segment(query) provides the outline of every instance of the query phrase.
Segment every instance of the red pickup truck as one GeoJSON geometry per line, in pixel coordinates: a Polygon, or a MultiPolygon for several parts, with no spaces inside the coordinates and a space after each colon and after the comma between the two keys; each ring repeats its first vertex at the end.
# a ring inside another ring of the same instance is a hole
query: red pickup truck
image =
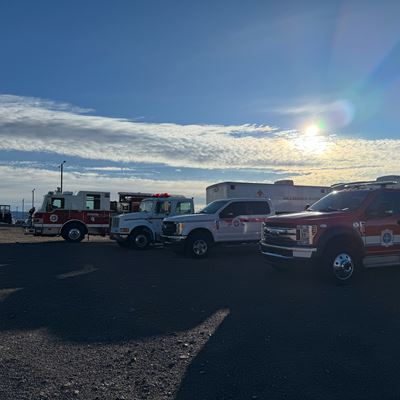
{"type": "Polygon", "coordinates": [[[264,224],[260,244],[260,249],[272,266],[278,268],[286,267],[292,263],[313,263],[325,276],[334,281],[341,283],[350,281],[366,267],[400,265],[400,182],[392,181],[382,182],[374,181],[342,185],[341,190],[335,190],[315,203],[305,211],[300,213],[274,216],[268,218],[264,224]]]}

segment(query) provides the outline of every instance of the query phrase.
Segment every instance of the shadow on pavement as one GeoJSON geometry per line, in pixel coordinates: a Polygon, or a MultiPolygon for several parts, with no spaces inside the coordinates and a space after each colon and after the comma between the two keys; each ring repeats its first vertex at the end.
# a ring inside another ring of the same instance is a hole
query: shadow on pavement
{"type": "Polygon", "coordinates": [[[389,398],[400,393],[398,376],[400,347],[398,338],[400,334],[399,269],[370,271],[364,279],[348,287],[327,286],[314,279],[310,271],[294,271],[279,273],[268,268],[254,247],[218,249],[208,260],[196,261],[183,258],[162,249],[154,249],[144,252],[135,252],[118,248],[112,243],[84,243],[78,245],[62,243],[0,245],[0,277],[2,289],[19,289],[7,295],[0,303],[0,330],[27,330],[44,328],[61,339],[76,342],[115,343],[192,329],[221,309],[228,309],[229,313],[189,366],[176,396],[177,400],[230,399],[284,399],[389,398]]]}

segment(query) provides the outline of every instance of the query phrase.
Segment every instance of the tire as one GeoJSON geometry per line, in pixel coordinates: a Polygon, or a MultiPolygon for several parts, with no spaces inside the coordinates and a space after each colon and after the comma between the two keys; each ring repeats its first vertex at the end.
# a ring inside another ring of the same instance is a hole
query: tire
{"type": "Polygon", "coordinates": [[[61,236],[68,242],[74,243],[78,243],[80,242],[84,239],[85,235],[85,231],[84,227],[80,224],[76,223],[71,223],[64,227],[62,230],[61,236]]]}
{"type": "Polygon", "coordinates": [[[137,250],[144,250],[148,248],[151,240],[149,234],[147,233],[143,230],[139,230],[131,233],[129,237],[129,247],[130,247],[137,250]]]}
{"type": "Polygon", "coordinates": [[[188,240],[185,246],[185,255],[192,258],[201,259],[205,258],[208,256],[212,243],[212,242],[208,235],[204,233],[194,233],[193,235],[189,236],[188,240]]]}
{"type": "Polygon", "coordinates": [[[322,265],[318,266],[322,268],[323,276],[330,282],[341,285],[350,283],[354,281],[357,275],[360,275],[363,269],[361,262],[361,257],[358,251],[354,247],[347,245],[340,245],[336,244],[330,247],[328,243],[328,247],[322,257],[322,265]]]}

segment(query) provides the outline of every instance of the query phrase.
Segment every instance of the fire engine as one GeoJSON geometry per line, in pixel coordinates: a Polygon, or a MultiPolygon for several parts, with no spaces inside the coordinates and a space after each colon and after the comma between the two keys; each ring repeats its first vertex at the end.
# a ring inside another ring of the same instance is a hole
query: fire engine
{"type": "Polygon", "coordinates": [[[352,280],[358,274],[362,272],[363,268],[396,265],[400,265],[400,179],[389,181],[379,178],[375,181],[339,184],[336,189],[301,213],[273,216],[267,219],[263,227],[260,248],[271,266],[279,269],[294,263],[312,263],[324,275],[334,281],[342,283],[352,280]]]}
{"type": "Polygon", "coordinates": [[[66,241],[73,242],[81,242],[86,234],[97,235],[106,235],[109,230],[111,212],[110,207],[110,192],[84,191],[80,191],[77,193],[56,191],[45,194],[43,203],[41,207],[33,216],[32,226],[28,229],[28,233],[32,233],[39,236],[62,236],[66,241]]]}
{"type": "Polygon", "coordinates": [[[131,192],[118,192],[119,197],[119,201],[111,201],[111,209],[116,212],[121,214],[122,213],[128,213],[135,212],[139,211],[141,201],[145,199],[153,196],[153,193],[131,192]]]}

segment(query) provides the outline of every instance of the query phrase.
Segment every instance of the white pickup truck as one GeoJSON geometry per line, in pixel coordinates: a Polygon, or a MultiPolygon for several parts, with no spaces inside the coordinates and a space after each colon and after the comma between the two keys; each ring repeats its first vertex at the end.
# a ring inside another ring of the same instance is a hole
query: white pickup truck
{"type": "Polygon", "coordinates": [[[207,256],[211,247],[216,244],[223,243],[228,243],[259,242],[261,235],[261,226],[267,217],[275,213],[270,200],[264,198],[260,199],[237,198],[233,199],[218,200],[211,203],[197,214],[169,217],[163,220],[161,240],[165,245],[171,247],[177,252],[183,252],[187,255],[196,258],[203,258],[207,256]]]}
{"type": "Polygon", "coordinates": [[[112,218],[110,238],[116,241],[122,247],[127,247],[140,250],[148,247],[150,243],[159,242],[162,228],[162,220],[166,217],[175,215],[192,214],[194,211],[193,199],[182,196],[162,197],[157,196],[142,200],[139,207],[139,212],[128,213],[119,215],[112,218]]]}

